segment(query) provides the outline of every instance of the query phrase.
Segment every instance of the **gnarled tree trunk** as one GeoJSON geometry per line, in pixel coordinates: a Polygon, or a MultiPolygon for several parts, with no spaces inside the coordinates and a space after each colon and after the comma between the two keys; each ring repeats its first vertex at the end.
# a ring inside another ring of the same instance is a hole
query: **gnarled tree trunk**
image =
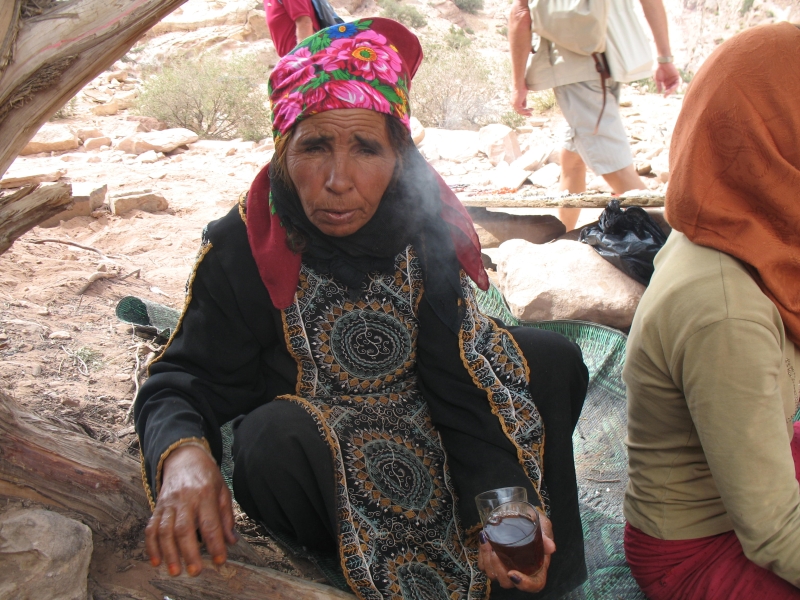
{"type": "MultiPolygon", "coordinates": [[[[0,0],[0,177],[4,174],[20,151],[50,117],[92,79],[124,55],[145,32],[186,0],[0,0]]],[[[21,219],[13,215],[24,212],[14,207],[15,200],[6,193],[0,200],[5,200],[3,218],[0,222],[0,241],[5,240],[7,245],[0,244],[0,254],[22,233],[55,213],[46,210],[38,212],[28,207],[24,211],[28,216],[36,215],[35,223],[28,220],[21,228],[21,219]]],[[[53,199],[47,194],[42,196],[26,194],[28,205],[38,197],[43,205],[53,199]]]]}
{"type": "MultiPolygon", "coordinates": [[[[307,581],[269,569],[233,561],[219,567],[206,560],[206,567],[198,577],[169,577],[164,568],[154,569],[147,562],[128,559],[119,550],[140,544],[143,529],[150,512],[141,481],[141,469],[137,461],[86,436],[72,432],[52,422],[23,411],[0,391],[0,505],[24,503],[55,511],[82,522],[92,529],[95,548],[91,572],[98,587],[125,597],[163,598],[159,591],[176,595],[185,600],[199,599],[282,600],[352,600],[352,596],[330,587],[307,581]],[[124,589],[131,579],[116,575],[135,568],[136,589],[124,589]],[[99,569],[95,562],[103,562],[99,569]]],[[[228,553],[232,558],[258,563],[261,558],[241,539],[228,553]]]]}

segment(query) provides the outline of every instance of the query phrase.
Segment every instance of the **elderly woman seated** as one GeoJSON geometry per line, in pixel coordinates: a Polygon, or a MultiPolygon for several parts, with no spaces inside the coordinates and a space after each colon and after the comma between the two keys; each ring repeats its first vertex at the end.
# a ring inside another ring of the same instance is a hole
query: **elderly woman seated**
{"type": "Polygon", "coordinates": [[[692,82],[675,129],[671,146],[672,176],[667,194],[666,215],[674,230],[656,259],[656,271],[634,317],[623,376],[628,390],[629,481],[624,506],[626,520],[625,549],[632,573],[649,599],[800,599],[800,436],[800,427],[792,423],[800,398],[800,29],[786,23],[750,29],[722,45],[705,63],[692,82]]]}
{"type": "Polygon", "coordinates": [[[146,532],[147,548],[154,566],[165,562],[171,574],[181,573],[181,561],[192,576],[202,569],[197,531],[215,562],[223,562],[235,537],[230,495],[217,466],[222,456],[221,424],[235,419],[233,488],[237,502],[251,518],[309,548],[338,553],[347,582],[359,598],[481,599],[489,596],[489,578],[497,581],[492,597],[556,598],[580,584],[586,576],[571,440],[586,392],[587,374],[578,347],[553,332],[507,327],[480,312],[469,278],[485,290],[489,284],[472,224],[459,201],[419,154],[410,138],[408,90],[423,53],[416,37],[396,22],[375,18],[321,30],[280,61],[270,78],[276,156],[254,181],[245,202],[207,227],[179,326],[136,400],[135,415],[154,512],[146,532]],[[531,576],[506,569],[487,544],[478,544],[479,520],[473,497],[480,492],[504,486],[523,486],[542,513],[546,557],[543,569],[531,576]]]}

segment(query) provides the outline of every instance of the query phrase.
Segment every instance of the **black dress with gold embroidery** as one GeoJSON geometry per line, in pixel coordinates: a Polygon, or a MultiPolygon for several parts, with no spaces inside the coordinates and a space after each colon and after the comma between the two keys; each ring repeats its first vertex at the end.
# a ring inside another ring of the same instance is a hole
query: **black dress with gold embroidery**
{"type": "MultiPolygon", "coordinates": [[[[488,596],[487,580],[476,566],[476,545],[465,533],[478,523],[471,497],[477,492],[503,485],[525,485],[534,504],[552,508],[557,551],[545,593],[525,597],[556,597],[585,579],[577,504],[566,507],[575,480],[570,456],[546,457],[544,434],[548,414],[541,415],[532,395],[531,353],[508,330],[479,312],[468,280],[462,275],[465,315],[458,336],[442,328],[425,302],[419,262],[410,246],[395,258],[395,273],[373,273],[355,300],[334,278],[303,266],[294,303],[283,311],[275,310],[259,278],[239,216],[233,212],[212,226],[190,283],[181,324],[136,401],[136,424],[142,443],[146,486],[156,492],[165,453],[185,439],[205,438],[217,458],[221,453],[218,425],[270,402],[289,402],[305,410],[329,449],[334,480],[337,542],[343,571],[352,590],[362,599],[478,600],[488,596]],[[543,478],[543,467],[562,471],[543,478]],[[558,505],[548,506],[547,487],[558,505]]],[[[587,383],[582,363],[563,371],[570,380],[551,385],[556,400],[542,399],[551,406],[561,404],[573,428],[587,383]]],[[[533,379],[542,379],[537,363],[533,379]]],[[[559,438],[572,432],[568,423],[559,438]]]]}

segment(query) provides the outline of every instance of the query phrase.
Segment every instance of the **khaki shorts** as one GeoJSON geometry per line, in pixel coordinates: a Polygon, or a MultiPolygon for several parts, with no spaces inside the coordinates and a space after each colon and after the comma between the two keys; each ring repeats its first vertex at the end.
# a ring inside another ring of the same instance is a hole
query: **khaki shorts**
{"type": "Polygon", "coordinates": [[[589,168],[597,175],[603,175],[623,169],[633,163],[629,141],[621,119],[619,108],[620,83],[608,84],[606,105],[596,135],[594,131],[601,110],[603,93],[598,75],[598,80],[576,83],[555,87],[554,92],[558,104],[568,124],[562,145],[564,149],[578,153],[589,168]]]}

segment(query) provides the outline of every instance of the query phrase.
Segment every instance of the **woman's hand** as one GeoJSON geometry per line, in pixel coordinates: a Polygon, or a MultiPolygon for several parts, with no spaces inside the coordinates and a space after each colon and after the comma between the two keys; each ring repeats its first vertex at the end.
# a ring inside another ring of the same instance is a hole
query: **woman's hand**
{"type": "Polygon", "coordinates": [[[542,529],[545,558],[541,569],[530,577],[518,571],[507,569],[494,551],[482,532],[479,536],[481,542],[479,552],[478,567],[492,580],[497,580],[502,588],[516,588],[522,591],[534,593],[542,590],[546,583],[551,556],[556,551],[551,521],[540,512],[540,522],[542,529]]]}
{"type": "Polygon", "coordinates": [[[203,449],[197,446],[185,445],[174,450],[164,462],[162,484],[155,510],[145,530],[146,548],[153,566],[159,566],[163,560],[167,565],[170,575],[175,576],[181,574],[181,556],[185,562],[188,575],[197,576],[203,568],[197,533],[198,529],[214,564],[223,564],[227,557],[226,544],[235,545],[238,536],[235,532],[231,495],[213,458],[203,449]]]}

